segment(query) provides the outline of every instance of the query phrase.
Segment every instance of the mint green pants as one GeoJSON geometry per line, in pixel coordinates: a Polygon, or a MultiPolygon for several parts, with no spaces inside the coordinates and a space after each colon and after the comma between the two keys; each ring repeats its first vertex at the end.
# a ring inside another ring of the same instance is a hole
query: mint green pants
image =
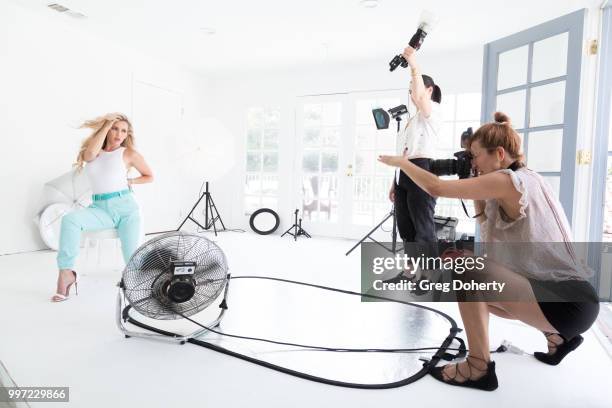
{"type": "Polygon", "coordinates": [[[92,231],[116,228],[120,239],[123,257],[126,264],[140,243],[140,219],[138,206],[131,193],[124,193],[120,195],[104,200],[94,200],[89,207],[66,214],[62,219],[59,250],[57,257],[57,264],[59,269],[73,269],[80,247],[81,235],[82,231],[92,231]]]}

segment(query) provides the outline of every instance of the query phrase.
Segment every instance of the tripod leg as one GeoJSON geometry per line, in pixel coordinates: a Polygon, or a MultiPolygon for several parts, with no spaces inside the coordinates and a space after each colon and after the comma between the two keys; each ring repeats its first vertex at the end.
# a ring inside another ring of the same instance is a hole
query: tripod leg
{"type": "Polygon", "coordinates": [[[175,231],[179,231],[189,218],[190,220],[191,218],[191,216],[201,201],[205,196],[207,194],[202,194],[197,201],[188,214],[175,231]]]}
{"type": "MultiPolygon", "coordinates": [[[[393,216],[394,212],[390,212],[378,225],[373,228],[359,241],[345,254],[347,256],[356,248],[363,242],[367,239],[373,239],[369,236],[372,234],[386,222],[389,218],[393,216]]],[[[388,248],[385,249],[389,250],[388,248]]]]}
{"type": "Polygon", "coordinates": [[[213,224],[215,221],[217,217],[218,219],[221,224],[222,228],[221,230],[226,230],[226,228],[222,220],[222,218],[215,204],[211,194],[209,192],[208,196],[209,196],[211,210],[211,214],[213,217],[213,224]]]}

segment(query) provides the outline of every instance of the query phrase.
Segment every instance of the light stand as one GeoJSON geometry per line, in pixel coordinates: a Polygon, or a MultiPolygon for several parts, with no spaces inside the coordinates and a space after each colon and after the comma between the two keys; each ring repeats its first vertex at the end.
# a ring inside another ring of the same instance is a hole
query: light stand
{"type": "Polygon", "coordinates": [[[308,238],[311,238],[310,234],[307,233],[302,227],[302,217],[301,219],[300,217],[298,221],[298,215],[299,209],[296,209],[294,213],[295,219],[295,221],[293,225],[285,232],[280,236],[282,237],[287,234],[293,236],[295,241],[297,241],[298,236],[304,235],[308,238]]]}
{"type": "MultiPolygon", "coordinates": [[[[394,254],[397,252],[397,221],[395,211],[395,207],[393,206],[391,211],[385,218],[354,245],[345,255],[347,256],[358,246],[367,239],[371,240],[384,248],[388,251],[394,254]],[[387,221],[387,220],[393,216],[392,239],[391,249],[387,247],[370,236],[387,221]]],[[[373,112],[374,118],[378,129],[384,129],[388,128],[389,122],[389,116],[383,109],[375,109],[373,112]]],[[[408,113],[407,109],[405,105],[398,105],[400,106],[390,109],[389,111],[396,121],[397,125],[397,133],[400,133],[402,116],[404,113],[408,113]]]]}
{"type": "Polygon", "coordinates": [[[347,256],[356,248],[363,242],[368,239],[379,245],[388,251],[394,254],[398,251],[396,250],[397,242],[397,231],[396,224],[395,208],[393,205],[391,212],[377,225],[372,229],[345,254],[347,256]],[[380,242],[370,236],[387,221],[391,217],[393,218],[392,237],[392,241],[391,248],[389,248],[380,242]]]}
{"type": "Polygon", "coordinates": [[[205,181],[205,191],[201,195],[188,214],[180,224],[176,230],[156,232],[145,234],[147,235],[151,235],[169,232],[178,232],[188,220],[192,221],[200,228],[207,231],[212,227],[216,237],[218,232],[227,230],[215,205],[210,192],[209,191],[209,183],[205,181]],[[200,203],[206,197],[204,210],[205,214],[204,225],[200,224],[193,216],[193,213],[200,203]],[[221,229],[218,229],[216,224],[217,220],[221,225],[221,229]]]}

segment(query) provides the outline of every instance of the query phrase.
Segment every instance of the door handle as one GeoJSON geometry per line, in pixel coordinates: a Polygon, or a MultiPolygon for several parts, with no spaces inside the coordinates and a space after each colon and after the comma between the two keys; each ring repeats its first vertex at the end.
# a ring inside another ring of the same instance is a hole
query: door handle
{"type": "Polygon", "coordinates": [[[353,176],[353,168],[352,164],[349,164],[347,167],[347,169],[346,176],[351,177],[353,176]]]}

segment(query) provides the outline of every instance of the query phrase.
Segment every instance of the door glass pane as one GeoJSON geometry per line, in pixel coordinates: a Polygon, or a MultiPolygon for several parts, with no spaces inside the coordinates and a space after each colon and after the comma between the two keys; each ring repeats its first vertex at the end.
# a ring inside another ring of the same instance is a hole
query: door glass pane
{"type": "Polygon", "coordinates": [[[353,198],[359,201],[372,200],[373,184],[373,176],[355,176],[354,179],[354,187],[353,198]]]}
{"type": "Polygon", "coordinates": [[[563,33],[534,43],[533,50],[532,75],[531,81],[535,82],[564,75],[566,74],[567,62],[568,36],[568,32],[563,33]]]}
{"type": "Polygon", "coordinates": [[[563,138],[563,133],[562,129],[533,132],[529,132],[527,162],[530,168],[539,172],[557,172],[561,171],[562,148],[563,138]]]}
{"type": "Polygon", "coordinates": [[[332,174],[324,175],[304,175],[303,182],[303,201],[302,210],[304,219],[314,221],[337,222],[338,218],[337,207],[337,176],[332,174]]]}
{"type": "Polygon", "coordinates": [[[264,124],[267,129],[275,129],[280,127],[280,111],[277,109],[265,109],[264,114],[264,124]]]}
{"type": "MultiPolygon", "coordinates": [[[[519,91],[503,94],[497,96],[496,110],[506,113],[509,117],[512,123],[514,128],[525,128],[525,114],[526,94],[526,90],[519,91]]],[[[487,118],[488,121],[494,120],[491,118],[487,118]]]]}
{"type": "Polygon", "coordinates": [[[544,179],[548,182],[551,187],[557,198],[559,198],[560,184],[560,176],[545,176],[544,179]]]}
{"type": "Polygon", "coordinates": [[[278,143],[279,129],[267,129],[264,131],[263,144],[263,148],[266,149],[278,149],[278,143]]]}
{"type": "Polygon", "coordinates": [[[250,150],[255,150],[260,149],[261,145],[261,129],[257,128],[249,128],[247,138],[247,149],[250,150]]]}
{"type": "Polygon", "coordinates": [[[375,149],[375,141],[374,132],[376,132],[376,128],[371,125],[356,125],[356,147],[359,149],[375,149]]]}
{"type": "Polygon", "coordinates": [[[320,168],[320,164],[319,159],[320,159],[320,155],[318,151],[307,151],[303,153],[302,170],[305,172],[318,172],[320,168]]]}
{"type": "Polygon", "coordinates": [[[257,152],[253,153],[248,152],[250,153],[247,153],[247,163],[246,168],[247,172],[257,172],[261,170],[261,153],[257,152]]]}
{"type": "Polygon", "coordinates": [[[498,80],[497,89],[500,90],[526,84],[527,82],[528,60],[528,45],[504,52],[499,54],[498,69],[498,80]]]}
{"type": "Polygon", "coordinates": [[[265,195],[274,195],[278,194],[279,179],[277,175],[262,175],[262,193],[265,195]]]}
{"type": "Polygon", "coordinates": [[[563,123],[564,113],[565,85],[565,81],[561,81],[550,84],[531,88],[530,119],[530,127],[553,125],[563,123]]]}
{"type": "Polygon", "coordinates": [[[263,171],[266,172],[277,172],[278,170],[278,153],[276,152],[267,152],[263,153],[263,171]]]}
{"type": "Polygon", "coordinates": [[[339,146],[340,136],[339,138],[340,133],[340,129],[337,127],[322,128],[321,138],[321,142],[322,146],[335,147],[339,146]]]}
{"type": "Polygon", "coordinates": [[[247,117],[247,124],[249,128],[259,128],[263,126],[263,121],[264,123],[263,116],[263,108],[252,108],[248,110],[247,117]]]}
{"type": "Polygon", "coordinates": [[[322,157],[321,162],[322,172],[336,172],[338,169],[338,152],[323,152],[321,156],[322,157]]]}
{"type": "Polygon", "coordinates": [[[245,194],[249,194],[253,195],[260,194],[261,192],[261,176],[258,174],[247,174],[246,179],[245,194]]]}
{"type": "Polygon", "coordinates": [[[356,153],[355,158],[355,164],[354,169],[356,174],[373,174],[374,170],[375,158],[374,159],[375,151],[361,151],[356,153]]]}
{"type": "Polygon", "coordinates": [[[317,147],[320,143],[320,128],[316,127],[304,127],[303,146],[306,147],[317,147]]]}

